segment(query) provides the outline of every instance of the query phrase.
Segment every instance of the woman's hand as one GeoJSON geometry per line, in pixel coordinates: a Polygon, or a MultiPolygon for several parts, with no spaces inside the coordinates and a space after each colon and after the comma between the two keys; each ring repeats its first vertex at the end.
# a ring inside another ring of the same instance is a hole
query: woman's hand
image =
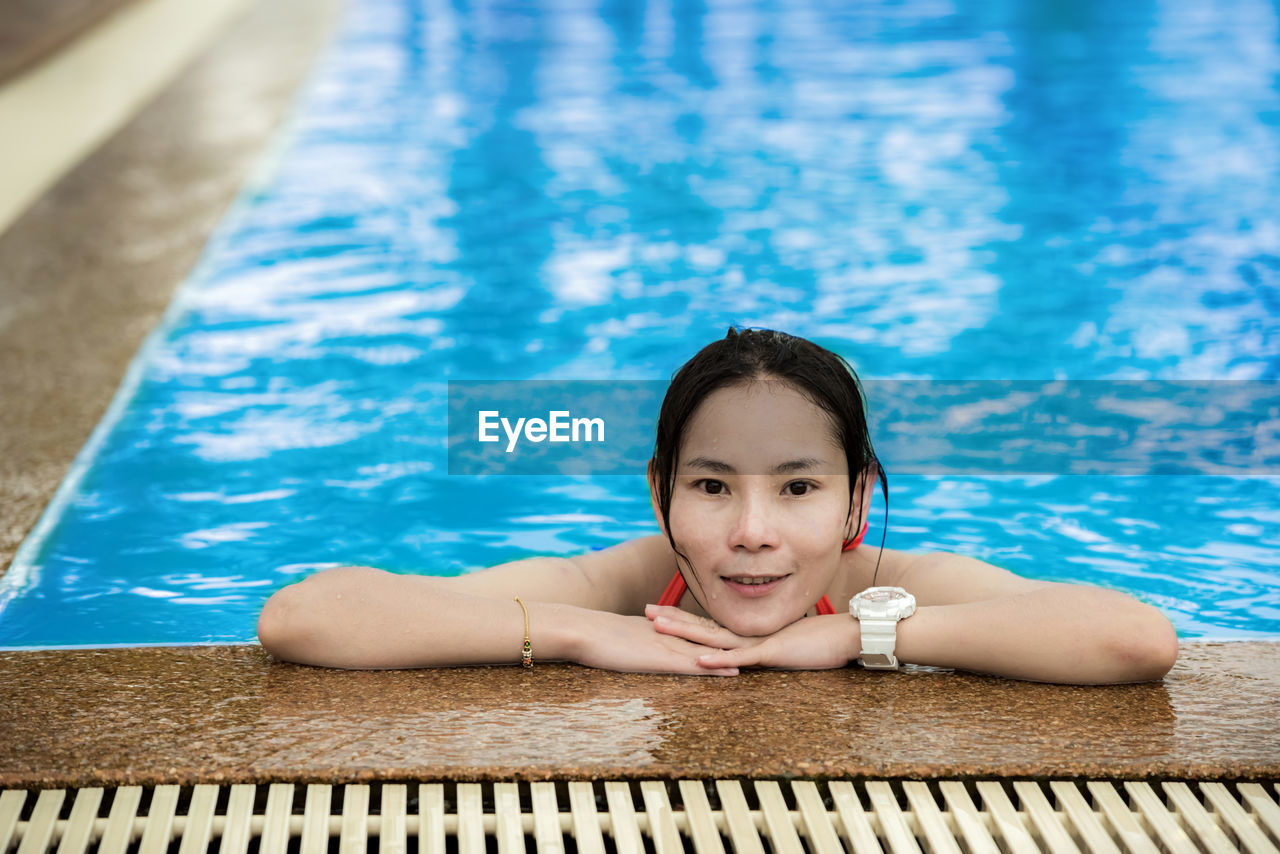
{"type": "Polygon", "coordinates": [[[697,659],[698,664],[709,669],[735,668],[756,666],[789,669],[832,669],[846,666],[850,660],[858,655],[859,638],[856,621],[847,614],[824,615],[800,619],[769,636],[745,637],[737,635],[708,618],[694,615],[675,607],[648,605],[645,612],[655,632],[714,648],[697,659]]]}
{"type": "Polygon", "coordinates": [[[731,665],[709,665],[699,662],[705,654],[721,652],[717,648],[674,635],[658,633],[647,619],[636,616],[624,616],[607,612],[591,611],[575,644],[573,660],[583,665],[625,672],[663,673],[732,676],[738,674],[738,667],[731,665]]]}

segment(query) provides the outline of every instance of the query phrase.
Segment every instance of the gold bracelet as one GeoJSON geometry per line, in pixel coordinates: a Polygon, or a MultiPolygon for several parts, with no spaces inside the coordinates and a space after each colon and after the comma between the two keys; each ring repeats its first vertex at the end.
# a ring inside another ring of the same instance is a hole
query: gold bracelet
{"type": "Polygon", "coordinates": [[[529,620],[527,608],[517,595],[514,599],[521,607],[524,615],[525,633],[522,649],[522,665],[526,668],[531,668],[533,665],[532,650],[529,632],[529,620]]]}

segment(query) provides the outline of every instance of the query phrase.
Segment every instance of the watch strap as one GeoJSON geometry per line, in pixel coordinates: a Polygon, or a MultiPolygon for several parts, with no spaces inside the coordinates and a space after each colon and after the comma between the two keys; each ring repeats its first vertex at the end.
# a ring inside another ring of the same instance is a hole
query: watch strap
{"type": "Polygon", "coordinates": [[[861,651],[859,661],[866,669],[899,669],[899,663],[895,655],[897,628],[898,620],[894,619],[877,620],[873,619],[859,619],[861,651]]]}

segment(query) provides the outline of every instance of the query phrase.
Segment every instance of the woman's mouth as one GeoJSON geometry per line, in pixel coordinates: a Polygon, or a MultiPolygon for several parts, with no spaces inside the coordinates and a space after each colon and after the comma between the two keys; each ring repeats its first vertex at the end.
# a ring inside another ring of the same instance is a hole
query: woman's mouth
{"type": "Polygon", "coordinates": [[[731,590],[745,597],[757,597],[766,595],[774,589],[789,576],[785,575],[775,576],[744,576],[722,576],[722,580],[731,590]]]}

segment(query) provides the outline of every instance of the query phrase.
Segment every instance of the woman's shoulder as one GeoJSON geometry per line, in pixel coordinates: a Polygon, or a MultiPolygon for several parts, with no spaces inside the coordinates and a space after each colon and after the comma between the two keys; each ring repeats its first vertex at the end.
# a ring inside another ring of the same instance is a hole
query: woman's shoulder
{"type": "Polygon", "coordinates": [[[847,611],[847,601],[857,593],[872,586],[902,586],[909,569],[920,555],[913,553],[864,543],[846,553],[845,562],[850,569],[842,575],[843,585],[837,585],[830,596],[834,607],[840,612],[847,611]]]}
{"type": "Polygon", "coordinates": [[[676,571],[674,552],[666,539],[658,534],[628,540],[600,550],[564,557],[536,557],[521,559],[452,577],[406,576],[414,584],[425,586],[442,585],[457,592],[495,598],[508,598],[518,595],[530,601],[555,602],[627,615],[642,615],[645,603],[654,602],[676,571]]]}
{"type": "Polygon", "coordinates": [[[497,598],[509,598],[518,595],[530,601],[555,602],[623,614],[643,614],[645,603],[654,601],[675,570],[674,553],[665,538],[655,535],[629,540],[600,550],[567,557],[536,557],[521,559],[452,577],[406,576],[410,583],[425,586],[442,585],[460,593],[497,598]]]}
{"type": "MultiPolygon", "coordinates": [[[[1028,592],[1055,584],[1030,579],[970,556],[941,551],[919,552],[902,552],[885,549],[876,585],[902,587],[915,596],[919,605],[957,604],[1028,592]]],[[[861,559],[867,561],[854,573],[866,580],[873,577],[876,549],[870,549],[861,559]]]]}
{"type": "Polygon", "coordinates": [[[577,565],[588,582],[599,591],[602,609],[626,615],[642,615],[646,604],[656,602],[659,595],[677,571],[675,554],[668,540],[661,533],[629,540],[600,550],[574,556],[568,559],[577,565]]]}

